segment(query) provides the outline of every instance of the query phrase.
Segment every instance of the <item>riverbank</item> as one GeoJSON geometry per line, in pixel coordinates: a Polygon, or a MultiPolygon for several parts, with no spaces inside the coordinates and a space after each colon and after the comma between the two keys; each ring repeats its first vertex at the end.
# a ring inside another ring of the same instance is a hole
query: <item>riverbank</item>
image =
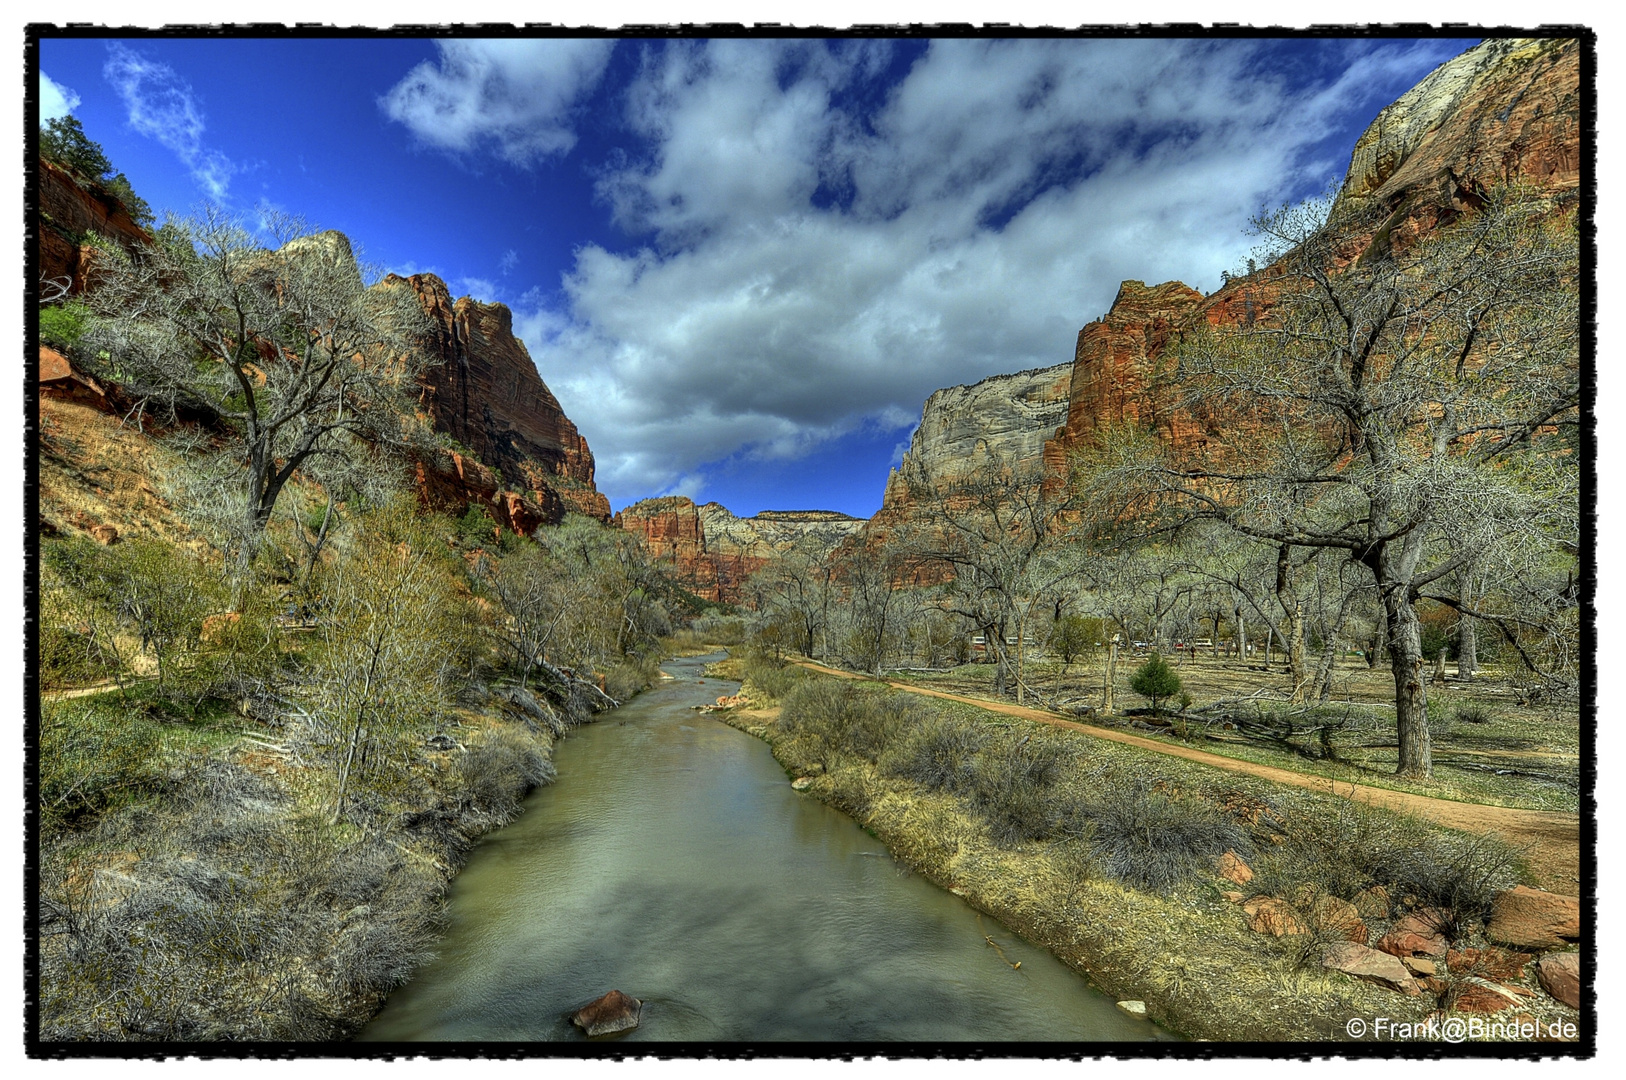
{"type": "MultiPolygon", "coordinates": [[[[1000,841],[972,800],[895,776],[875,761],[833,751],[831,742],[783,730],[780,708],[736,708],[716,713],[719,719],[766,740],[797,787],[848,814],[885,843],[904,864],[1053,953],[1115,998],[1143,1000],[1152,1019],[1189,1038],[1230,1041],[1343,1041],[1351,1018],[1387,1017],[1397,1022],[1419,1022],[1441,1007],[1450,985],[1409,995],[1322,968],[1322,950],[1333,942],[1322,931],[1278,936],[1252,929],[1235,884],[1210,871],[1162,893],[1129,887],[1080,858],[1077,844],[1055,835],[1000,841]]],[[[1099,789],[1138,778],[1163,788],[1270,815],[1335,816],[1350,811],[1308,791],[1289,793],[1254,777],[1217,775],[1197,764],[1161,758],[1137,747],[1093,742],[1065,748],[1072,766],[1099,789]]],[[[1003,728],[1018,745],[1048,737],[1083,744],[1085,737],[956,703],[951,707],[990,729],[1003,728]]],[[[1574,1020],[1578,1016],[1535,989],[1520,1007],[1524,1015],[1574,1020]]],[[[1429,828],[1368,808],[1348,831],[1378,831],[1397,821],[1407,831],[1429,828]]],[[[1400,910],[1365,915],[1373,940],[1402,917],[1400,910]]],[[[1267,877],[1274,858],[1293,844],[1260,852],[1257,862],[1267,877]]]]}

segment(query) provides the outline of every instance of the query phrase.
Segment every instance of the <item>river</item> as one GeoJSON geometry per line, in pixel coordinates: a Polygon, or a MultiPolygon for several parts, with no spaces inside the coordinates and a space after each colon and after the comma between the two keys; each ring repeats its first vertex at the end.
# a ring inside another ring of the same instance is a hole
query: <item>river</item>
{"type": "Polygon", "coordinates": [[[484,839],[452,886],[447,932],[434,959],[394,994],[360,1038],[369,1041],[545,1041],[583,1038],[565,1015],[613,988],[644,1001],[638,1029],[596,1041],[1045,1041],[1147,1040],[1171,1037],[1148,1022],[1128,1016],[1067,967],[930,882],[912,875],[850,818],[793,789],[766,744],[691,708],[736,690],[739,684],[701,677],[707,657],[667,661],[668,680],[556,745],[557,782],[532,794],[522,818],[484,839]]]}

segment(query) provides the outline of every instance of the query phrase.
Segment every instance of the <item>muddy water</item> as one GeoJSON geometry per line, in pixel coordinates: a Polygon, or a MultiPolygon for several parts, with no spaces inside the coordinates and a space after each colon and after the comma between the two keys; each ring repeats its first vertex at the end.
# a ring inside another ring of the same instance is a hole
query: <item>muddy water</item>
{"type": "Polygon", "coordinates": [[[925,880],[910,875],[848,817],[794,791],[765,744],[690,708],[736,690],[737,684],[700,678],[704,659],[668,661],[671,679],[556,746],[557,783],[534,794],[520,820],[486,838],[455,882],[439,957],[396,993],[361,1037],[366,1040],[534,1041],[582,1038],[564,1014],[614,988],[645,1001],[639,1029],[606,1039],[629,1041],[1054,1041],[1143,1040],[1168,1037],[1151,1024],[1128,1017],[1061,963],[925,880]]]}

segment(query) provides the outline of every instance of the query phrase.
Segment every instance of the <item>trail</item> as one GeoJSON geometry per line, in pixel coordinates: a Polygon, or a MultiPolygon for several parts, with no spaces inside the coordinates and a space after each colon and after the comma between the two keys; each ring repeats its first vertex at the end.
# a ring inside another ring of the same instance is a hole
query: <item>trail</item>
{"type": "MultiPolygon", "coordinates": [[[[1477,835],[1495,832],[1515,848],[1522,849],[1540,886],[1554,892],[1575,896],[1580,892],[1579,816],[1574,814],[1501,807],[1447,800],[1316,776],[1282,768],[1232,758],[1106,728],[1064,719],[1048,711],[900,682],[881,680],[894,689],[969,704],[983,709],[1077,731],[1087,735],[1229,771],[1251,775],[1277,783],[1362,801],[1368,804],[1417,816],[1448,828],[1477,835]]],[[[806,668],[839,677],[875,681],[871,676],[830,668],[812,661],[793,661],[806,668]]]]}

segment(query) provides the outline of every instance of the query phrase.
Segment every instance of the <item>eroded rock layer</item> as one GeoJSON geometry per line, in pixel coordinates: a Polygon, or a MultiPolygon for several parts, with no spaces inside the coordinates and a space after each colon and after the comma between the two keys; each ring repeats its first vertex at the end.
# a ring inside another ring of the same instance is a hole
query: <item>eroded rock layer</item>
{"type": "Polygon", "coordinates": [[[832,511],[764,511],[753,517],[739,518],[716,502],[697,506],[687,497],[675,496],[642,500],[616,513],[614,524],[640,537],[650,556],[667,567],[675,579],[701,599],[734,604],[750,602],[745,586],[748,579],[777,555],[801,544],[822,555],[862,528],[865,521],[832,511]]]}
{"type": "Polygon", "coordinates": [[[39,273],[42,283],[66,281],[69,291],[75,294],[83,291],[87,272],[94,259],[93,249],[83,242],[92,233],[129,247],[151,241],[151,236],[136,224],[119,200],[96,185],[82,185],[71,174],[48,161],[40,160],[38,176],[39,206],[39,273]]]}

